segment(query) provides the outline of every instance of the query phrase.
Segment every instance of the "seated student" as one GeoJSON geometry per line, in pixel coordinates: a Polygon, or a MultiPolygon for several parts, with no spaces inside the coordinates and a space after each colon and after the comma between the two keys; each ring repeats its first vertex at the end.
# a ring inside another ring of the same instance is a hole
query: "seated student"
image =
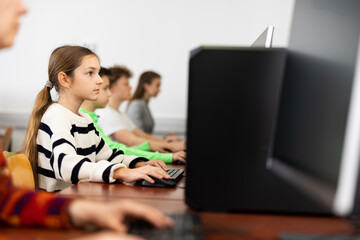
{"type": "MultiPolygon", "coordinates": [[[[6,167],[6,160],[0,147],[0,225],[25,226],[37,226],[57,228],[62,227],[80,227],[88,224],[110,229],[117,232],[100,232],[96,234],[78,238],[78,240],[83,239],[130,239],[130,236],[126,234],[126,228],[122,220],[129,216],[134,217],[138,217],[146,219],[158,227],[166,227],[171,225],[172,221],[157,210],[151,207],[128,200],[120,200],[103,203],[84,199],[76,199],[65,197],[57,196],[51,193],[34,191],[24,188],[17,188],[13,186],[11,178],[8,174],[6,167]]],[[[21,0],[0,0],[0,49],[12,46],[18,29],[20,16],[28,12],[21,0]]],[[[6,82],[2,82],[2,86],[6,88],[6,82]]]]}
{"type": "MultiPolygon", "coordinates": [[[[127,113],[129,117],[135,124],[139,128],[145,132],[149,134],[153,133],[154,124],[154,120],[151,113],[150,109],[148,105],[150,99],[156,97],[160,91],[161,80],[161,76],[157,73],[152,71],[147,71],[142,73],[139,79],[138,84],[133,95],[132,96],[129,101],[127,109],[127,113]]],[[[165,136],[165,139],[171,141],[178,140],[182,140],[175,134],[172,133],[165,136]]]]}
{"type": "Polygon", "coordinates": [[[104,131],[105,134],[110,136],[115,140],[128,146],[132,146],[142,144],[147,141],[149,142],[151,151],[168,152],[177,152],[185,149],[185,140],[180,141],[168,142],[164,139],[145,133],[137,127],[125,113],[120,112],[119,108],[122,103],[130,99],[131,86],[129,84],[129,78],[131,77],[131,73],[127,68],[119,66],[110,67],[111,76],[109,76],[110,84],[110,90],[112,95],[107,106],[102,109],[98,109],[95,111],[100,117],[98,122],[104,131]]]}
{"type": "MultiPolygon", "coordinates": [[[[152,223],[159,228],[163,228],[171,225],[172,221],[156,209],[130,200],[118,200],[105,203],[101,202],[82,199],[76,199],[59,196],[46,192],[37,192],[29,190],[25,188],[17,188],[12,185],[11,177],[7,175],[6,166],[6,160],[3,153],[0,148],[0,224],[5,224],[15,226],[44,226],[54,228],[61,228],[84,227],[89,224],[109,229],[126,234],[126,226],[122,220],[127,216],[140,217],[145,219],[152,223]]],[[[83,239],[90,239],[89,235],[83,239]]],[[[116,234],[119,238],[122,235],[116,234]]]]}
{"type": "Polygon", "coordinates": [[[148,161],[148,159],[130,155],[124,155],[122,151],[112,150],[99,135],[89,115],[77,111],[84,100],[96,100],[98,96],[100,87],[103,81],[98,74],[100,70],[99,60],[96,54],[86,48],[78,46],[62,46],[54,50],[50,57],[48,70],[49,80],[46,85],[37,96],[34,108],[29,120],[26,138],[26,152],[32,164],[39,187],[48,191],[57,191],[81,181],[89,181],[110,183],[117,179],[127,182],[134,182],[141,179],[154,182],[150,176],[161,178],[171,177],[161,168],[148,165],[144,166],[142,162],[148,161]],[[59,98],[57,104],[51,100],[50,90],[53,86],[59,93],[59,98]]]}
{"type": "Polygon", "coordinates": [[[166,170],[168,170],[166,166],[163,162],[167,163],[171,163],[174,161],[178,161],[185,162],[185,158],[186,154],[183,150],[175,153],[167,153],[151,152],[147,144],[143,144],[139,146],[135,146],[129,147],[121,143],[113,141],[109,136],[105,135],[101,127],[97,124],[98,120],[98,116],[94,113],[95,109],[104,108],[108,102],[111,95],[109,88],[109,79],[110,71],[107,69],[102,67],[99,74],[103,80],[103,84],[101,85],[99,95],[96,101],[85,100],[81,106],[79,111],[85,113],[89,114],[93,121],[96,128],[100,135],[103,139],[112,149],[116,149],[121,150],[127,155],[135,155],[140,157],[144,157],[150,159],[161,160],[163,161],[154,161],[144,162],[144,163],[156,165],[158,164],[166,170]]]}

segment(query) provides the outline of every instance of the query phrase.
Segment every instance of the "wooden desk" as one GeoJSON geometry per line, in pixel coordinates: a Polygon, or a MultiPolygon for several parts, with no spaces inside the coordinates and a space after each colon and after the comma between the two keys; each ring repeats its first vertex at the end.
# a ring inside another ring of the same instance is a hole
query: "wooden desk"
{"type": "MultiPolygon", "coordinates": [[[[235,240],[249,240],[260,239],[273,240],[278,239],[278,234],[282,232],[287,232],[317,234],[351,233],[353,228],[343,219],[327,217],[321,217],[281,215],[261,214],[239,213],[224,213],[200,212],[199,214],[203,223],[205,236],[205,240],[219,240],[224,239],[235,240]]],[[[194,212],[185,204],[184,197],[184,188],[164,188],[144,187],[131,185],[119,184],[86,183],[84,182],[73,186],[58,193],[60,195],[73,197],[78,196],[90,199],[95,199],[105,201],[116,199],[130,198],[142,203],[148,204],[168,213],[190,213],[194,212]]],[[[0,240],[3,235],[10,236],[10,239],[49,239],[53,240],[62,239],[67,239],[81,235],[89,234],[89,232],[78,230],[69,231],[42,229],[34,229],[0,228],[0,240]]],[[[184,179],[182,179],[180,185],[184,184],[184,179]]]]}
{"type": "MultiPolygon", "coordinates": [[[[287,232],[317,234],[342,233],[351,233],[352,230],[349,224],[343,219],[327,217],[283,215],[260,214],[232,213],[221,213],[201,212],[200,215],[204,226],[205,234],[205,239],[213,240],[222,239],[278,239],[279,232],[287,232]]],[[[190,213],[194,212],[185,203],[185,192],[183,187],[185,184],[185,178],[184,177],[178,185],[182,188],[158,188],[119,184],[80,183],[62,191],[58,194],[70,196],[80,196],[91,199],[100,199],[107,200],[123,198],[131,198],[143,203],[151,205],[167,213],[190,213]]]]}
{"type": "MultiPolygon", "coordinates": [[[[117,183],[109,184],[97,183],[85,182],[81,182],[60,192],[59,194],[69,196],[76,196],[91,197],[96,198],[98,197],[106,199],[129,198],[139,199],[143,198],[150,199],[182,200],[184,199],[185,190],[183,186],[179,186],[176,188],[160,188],[139,186],[132,184],[125,184],[117,183]]],[[[185,179],[181,179],[180,184],[184,184],[185,179]]]]}
{"type": "MultiPolygon", "coordinates": [[[[344,220],[336,218],[316,217],[296,216],[257,214],[250,214],[240,213],[236,214],[226,213],[217,213],[201,212],[200,214],[204,229],[206,240],[219,240],[223,239],[232,240],[253,240],[257,239],[276,240],[280,232],[285,232],[329,234],[330,233],[351,233],[352,229],[344,220]]],[[[20,229],[14,228],[0,228],[0,240],[2,235],[10,236],[10,239],[46,239],[53,240],[68,239],[72,237],[88,234],[86,231],[75,230],[69,231],[41,229],[20,229]]],[[[177,200],[137,199],[137,201],[148,204],[168,212],[185,213],[192,211],[185,205],[183,201],[177,200]]]]}
{"type": "MultiPolygon", "coordinates": [[[[183,201],[185,196],[185,178],[183,177],[177,184],[177,188],[169,188],[147,187],[131,184],[114,183],[110,184],[97,183],[85,182],[81,182],[76,185],[74,185],[61,191],[59,194],[69,196],[78,196],[94,198],[107,199],[129,198],[136,199],[152,199],[175,200],[179,200],[183,201]]],[[[179,168],[183,169],[186,167],[183,165],[176,165],[175,168],[179,168]]],[[[172,165],[167,165],[170,167],[172,165]]]]}

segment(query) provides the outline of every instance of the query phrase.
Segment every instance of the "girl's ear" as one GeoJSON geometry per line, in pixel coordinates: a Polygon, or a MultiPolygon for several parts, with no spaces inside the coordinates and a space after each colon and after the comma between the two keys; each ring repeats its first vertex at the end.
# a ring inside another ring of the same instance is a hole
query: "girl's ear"
{"type": "Polygon", "coordinates": [[[58,76],[58,80],[61,86],[65,88],[69,88],[70,86],[70,80],[68,76],[63,72],[59,72],[58,76]]]}
{"type": "Polygon", "coordinates": [[[151,84],[145,83],[143,84],[143,88],[147,91],[151,84]]]}

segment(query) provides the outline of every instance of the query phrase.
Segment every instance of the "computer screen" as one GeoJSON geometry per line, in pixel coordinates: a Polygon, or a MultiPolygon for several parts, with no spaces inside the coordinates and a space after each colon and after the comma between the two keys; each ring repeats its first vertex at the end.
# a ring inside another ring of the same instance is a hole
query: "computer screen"
{"type": "Polygon", "coordinates": [[[288,58],[285,70],[276,127],[272,144],[272,152],[267,162],[267,167],[288,181],[306,192],[332,210],[334,214],[341,216],[352,215],[357,209],[356,202],[358,191],[360,132],[360,71],[359,41],[360,27],[360,0],[297,0],[294,9],[288,52],[288,58]]]}
{"type": "Polygon", "coordinates": [[[267,27],[253,43],[251,46],[252,47],[263,47],[268,48],[272,47],[272,42],[274,30],[274,27],[270,25],[270,26],[267,27]]]}

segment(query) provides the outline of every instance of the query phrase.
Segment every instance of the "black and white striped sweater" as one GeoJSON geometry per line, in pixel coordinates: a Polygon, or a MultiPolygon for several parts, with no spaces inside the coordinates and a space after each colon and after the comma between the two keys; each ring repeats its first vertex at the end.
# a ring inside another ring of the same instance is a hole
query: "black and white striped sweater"
{"type": "Polygon", "coordinates": [[[122,151],[116,150],[112,150],[102,139],[94,126],[91,118],[86,114],[80,112],[78,116],[60,104],[55,103],[50,106],[42,117],[37,138],[37,142],[39,155],[38,167],[39,187],[48,191],[54,191],[61,190],[80,181],[104,182],[109,183],[114,181],[113,176],[114,170],[123,167],[134,167],[136,162],[141,161],[147,161],[147,159],[134,156],[124,155],[122,151]]]}

